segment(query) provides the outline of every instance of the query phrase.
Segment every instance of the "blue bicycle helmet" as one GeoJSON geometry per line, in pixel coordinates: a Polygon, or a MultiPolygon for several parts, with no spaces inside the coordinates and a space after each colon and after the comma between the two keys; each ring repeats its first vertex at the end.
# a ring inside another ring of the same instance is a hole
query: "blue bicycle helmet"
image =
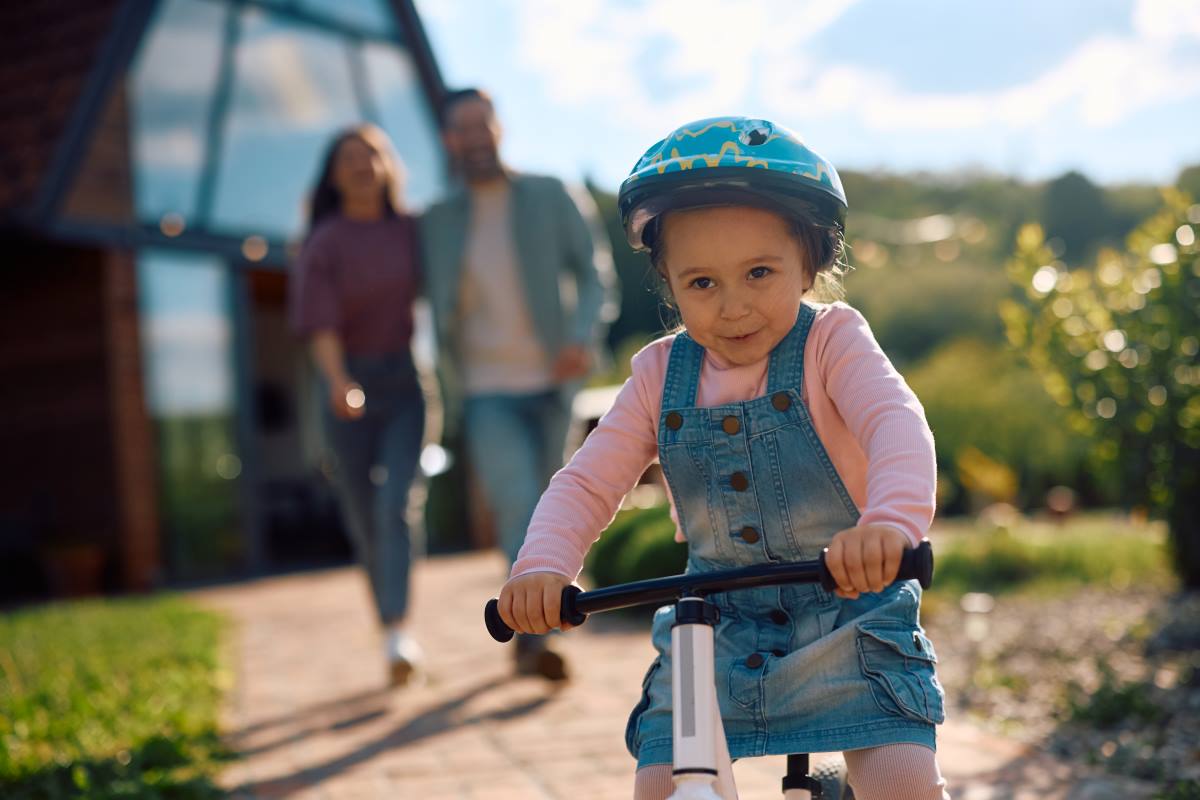
{"type": "Polygon", "coordinates": [[[635,250],[648,249],[643,237],[647,224],[668,210],[718,205],[755,205],[807,220],[817,226],[843,231],[847,202],[839,176],[831,163],[806,146],[794,132],[767,120],[738,117],[717,117],[685,124],[654,145],[641,157],[619,189],[618,208],[628,241],[635,250]]]}

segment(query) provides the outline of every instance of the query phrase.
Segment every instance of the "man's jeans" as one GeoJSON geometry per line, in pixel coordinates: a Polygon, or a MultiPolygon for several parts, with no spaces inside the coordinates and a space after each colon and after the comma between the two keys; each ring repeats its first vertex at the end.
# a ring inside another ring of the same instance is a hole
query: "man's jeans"
{"type": "Polygon", "coordinates": [[[496,394],[468,396],[464,408],[464,429],[468,453],[495,516],[499,543],[511,563],[516,559],[537,502],[555,472],[562,466],[565,440],[570,420],[569,404],[558,390],[534,394],[496,394]]]}
{"type": "Polygon", "coordinates": [[[349,375],[362,386],[366,397],[364,417],[350,421],[335,418],[328,406],[328,389],[323,397],[324,419],[329,444],[336,458],[335,480],[344,521],[357,558],[367,572],[380,621],[385,625],[402,619],[407,609],[413,542],[407,517],[409,493],[420,454],[425,418],[424,400],[410,356],[404,355],[346,357],[349,375]]]}

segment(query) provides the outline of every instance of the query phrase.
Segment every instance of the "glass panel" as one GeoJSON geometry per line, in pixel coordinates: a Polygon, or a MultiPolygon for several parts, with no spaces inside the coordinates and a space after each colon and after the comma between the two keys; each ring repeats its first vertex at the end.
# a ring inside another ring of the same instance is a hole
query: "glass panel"
{"type": "Polygon", "coordinates": [[[161,505],[165,550],[172,578],[186,580],[226,575],[242,565],[246,551],[239,519],[237,481],[242,469],[237,451],[230,273],[217,257],[149,250],[139,255],[138,272],[145,380],[149,409],[157,430],[161,505]]]}
{"type": "Polygon", "coordinates": [[[361,119],[356,106],[345,44],[338,38],[290,23],[253,7],[242,11],[242,28],[235,60],[235,79],[217,175],[215,201],[209,226],[223,233],[254,233],[283,239],[301,233],[305,197],[314,182],[324,148],[336,130],[361,119]]]}
{"type": "Polygon", "coordinates": [[[405,50],[380,44],[367,44],[363,50],[371,99],[380,116],[381,124],[391,138],[407,173],[404,195],[405,205],[420,209],[439,197],[445,186],[444,159],[438,128],[428,99],[410,55],[405,50]]]}
{"type": "Polygon", "coordinates": [[[347,24],[357,28],[388,36],[395,36],[400,26],[386,0],[301,0],[298,6],[306,10],[347,24]]]}
{"type": "Polygon", "coordinates": [[[157,225],[170,213],[166,225],[176,226],[190,222],[194,214],[212,98],[218,76],[221,46],[227,8],[223,4],[193,0],[166,0],[153,19],[129,74],[129,90],[131,94],[135,201],[138,218],[157,225]]]}

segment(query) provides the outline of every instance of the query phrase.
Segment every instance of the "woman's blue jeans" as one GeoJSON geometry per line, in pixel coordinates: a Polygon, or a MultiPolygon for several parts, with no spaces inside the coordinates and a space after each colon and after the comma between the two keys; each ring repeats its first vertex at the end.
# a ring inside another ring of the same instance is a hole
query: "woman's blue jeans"
{"type": "Polygon", "coordinates": [[[407,611],[413,542],[407,515],[409,494],[420,455],[425,419],[425,403],[411,357],[407,353],[378,356],[349,356],[346,360],[349,376],[363,387],[366,399],[363,416],[356,420],[336,419],[328,405],[328,389],[323,396],[324,420],[328,442],[335,458],[334,477],[344,522],[357,559],[367,572],[380,621],[385,625],[401,620],[407,611]]]}
{"type": "Polygon", "coordinates": [[[569,406],[563,392],[555,390],[533,394],[493,394],[468,396],[465,401],[464,414],[466,444],[471,463],[477,473],[495,517],[499,543],[511,563],[516,559],[534,510],[551,477],[562,466],[566,436],[570,420],[569,406]]]}

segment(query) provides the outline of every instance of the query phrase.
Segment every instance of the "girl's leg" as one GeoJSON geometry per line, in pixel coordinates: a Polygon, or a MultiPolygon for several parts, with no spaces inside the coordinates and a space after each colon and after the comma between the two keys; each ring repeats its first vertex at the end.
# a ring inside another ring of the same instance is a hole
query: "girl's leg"
{"type": "Polygon", "coordinates": [[[927,747],[915,744],[896,744],[844,752],[849,777],[857,800],[950,800],[945,790],[946,782],[940,773],[934,751],[927,747]]]}
{"type": "Polygon", "coordinates": [[[634,800],[666,800],[674,790],[672,764],[658,764],[637,769],[635,780],[634,800]]]}

